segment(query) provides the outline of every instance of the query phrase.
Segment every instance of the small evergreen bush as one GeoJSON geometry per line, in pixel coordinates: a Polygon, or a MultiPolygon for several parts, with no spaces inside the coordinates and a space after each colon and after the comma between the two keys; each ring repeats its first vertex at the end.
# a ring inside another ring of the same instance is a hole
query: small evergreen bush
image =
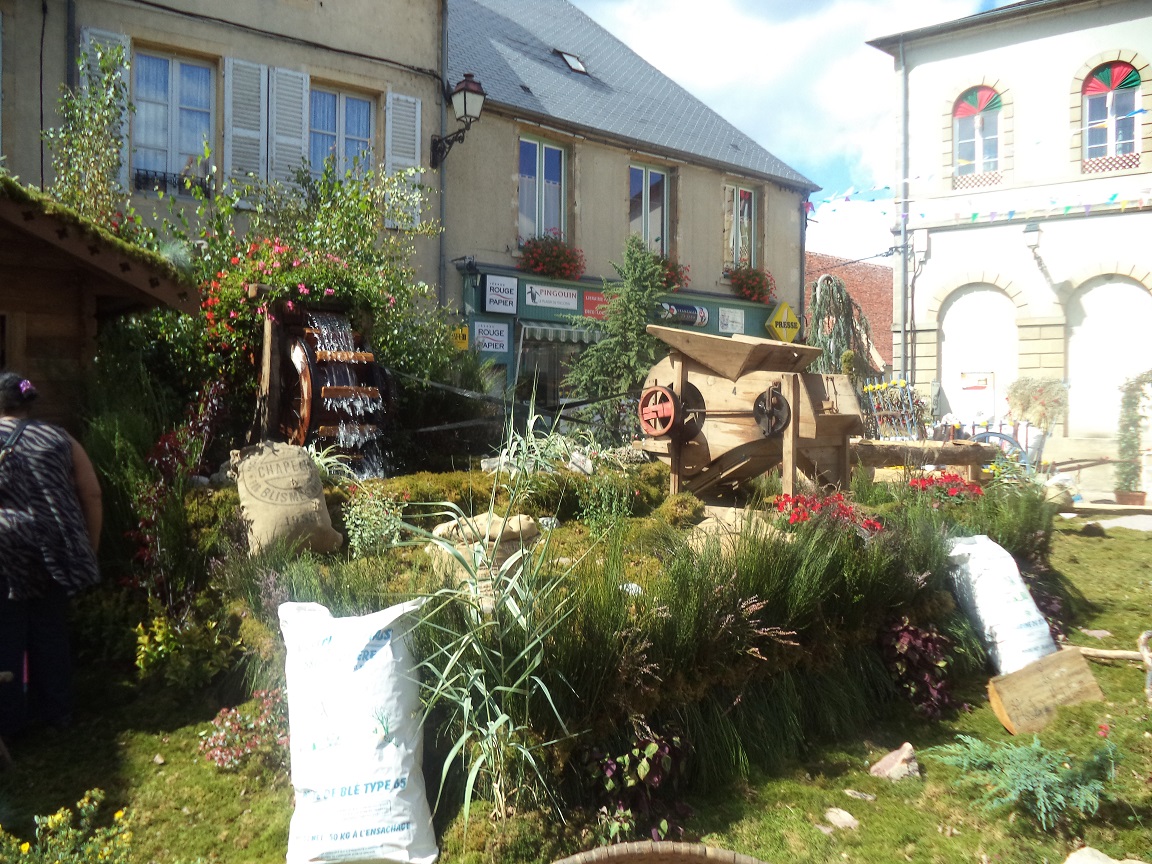
{"type": "Polygon", "coordinates": [[[987,809],[1016,807],[1036,820],[1042,829],[1049,830],[1067,821],[1073,811],[1085,818],[1094,815],[1098,810],[1108,782],[1114,778],[1119,752],[1109,740],[1082,761],[1076,761],[1069,752],[1046,749],[1035,735],[1031,744],[989,743],[969,736],[959,735],[956,743],[927,749],[922,754],[959,770],[958,786],[983,790],[981,800],[987,809]]]}

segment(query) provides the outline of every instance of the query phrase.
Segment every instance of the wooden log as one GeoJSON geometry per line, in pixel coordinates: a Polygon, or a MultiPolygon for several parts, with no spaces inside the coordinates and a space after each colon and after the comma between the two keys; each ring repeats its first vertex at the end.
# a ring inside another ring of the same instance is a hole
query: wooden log
{"type": "Polygon", "coordinates": [[[1040,731],[1049,721],[1060,706],[1077,704],[1086,701],[1103,701],[1104,697],[1080,651],[1058,651],[1042,658],[1015,672],[993,678],[988,685],[989,702],[994,714],[1011,734],[1040,731]]]}
{"type": "Polygon", "coordinates": [[[1124,660],[1141,662],[1144,656],[1138,651],[1133,651],[1117,649],[1103,649],[1084,646],[1065,645],[1060,646],[1062,650],[1079,652],[1085,658],[1107,660],[1124,660]]]}
{"type": "Polygon", "coordinates": [[[993,463],[1000,451],[998,444],[988,444],[966,441],[941,442],[933,441],[883,441],[867,439],[852,439],[851,446],[854,461],[869,468],[902,466],[919,467],[925,465],[981,465],[993,463]]]}

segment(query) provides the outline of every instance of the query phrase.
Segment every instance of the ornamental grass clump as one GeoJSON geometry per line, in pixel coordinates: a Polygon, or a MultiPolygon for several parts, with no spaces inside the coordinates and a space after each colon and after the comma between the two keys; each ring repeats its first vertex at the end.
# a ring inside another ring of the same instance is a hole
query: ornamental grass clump
{"type": "Polygon", "coordinates": [[[567,244],[563,235],[558,229],[551,229],[543,235],[521,239],[519,266],[521,270],[550,278],[577,281],[582,277],[585,271],[584,252],[567,244]]]}

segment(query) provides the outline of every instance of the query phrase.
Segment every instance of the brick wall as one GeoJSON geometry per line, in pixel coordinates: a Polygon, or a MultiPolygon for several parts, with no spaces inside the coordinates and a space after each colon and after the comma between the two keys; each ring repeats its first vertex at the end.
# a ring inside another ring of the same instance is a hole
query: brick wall
{"type": "Polygon", "coordinates": [[[893,365],[893,344],[892,335],[893,313],[893,271],[891,267],[862,262],[848,263],[848,259],[815,252],[806,252],[805,293],[805,311],[811,310],[812,300],[812,285],[821,275],[830,274],[842,280],[849,294],[861,307],[870,325],[875,346],[888,365],[893,365]]]}

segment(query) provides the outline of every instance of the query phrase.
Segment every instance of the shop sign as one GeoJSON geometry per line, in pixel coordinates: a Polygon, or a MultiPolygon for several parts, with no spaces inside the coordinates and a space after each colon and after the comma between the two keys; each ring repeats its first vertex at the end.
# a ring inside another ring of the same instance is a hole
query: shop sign
{"type": "Polygon", "coordinates": [[[514,277],[487,275],[485,279],[485,311],[491,313],[517,314],[517,296],[518,280],[514,277]]]}
{"type": "Polygon", "coordinates": [[[469,345],[469,337],[467,325],[462,325],[452,329],[451,334],[452,342],[457,351],[464,351],[468,349],[469,345]]]}
{"type": "Polygon", "coordinates": [[[702,306],[673,303],[661,303],[660,318],[664,321],[698,327],[703,327],[708,324],[709,316],[707,308],[702,306]]]}
{"type": "Polygon", "coordinates": [[[780,302],[766,324],[767,330],[772,337],[780,341],[793,342],[798,336],[800,327],[798,319],[790,306],[785,302],[780,302]]]}
{"type": "Polygon", "coordinates": [[[744,334],[744,309],[724,307],[719,307],[718,322],[718,332],[724,334],[744,334]]]}
{"type": "Polygon", "coordinates": [[[474,325],[474,330],[476,347],[481,351],[496,353],[507,353],[509,349],[509,325],[505,323],[484,322],[476,321],[474,325]]]}
{"type": "Polygon", "coordinates": [[[608,301],[603,292],[597,291],[584,291],[584,316],[599,320],[604,320],[606,316],[606,308],[608,301]]]}
{"type": "Polygon", "coordinates": [[[531,284],[527,284],[525,288],[526,305],[566,310],[576,312],[579,307],[579,293],[577,289],[531,284]]]}

